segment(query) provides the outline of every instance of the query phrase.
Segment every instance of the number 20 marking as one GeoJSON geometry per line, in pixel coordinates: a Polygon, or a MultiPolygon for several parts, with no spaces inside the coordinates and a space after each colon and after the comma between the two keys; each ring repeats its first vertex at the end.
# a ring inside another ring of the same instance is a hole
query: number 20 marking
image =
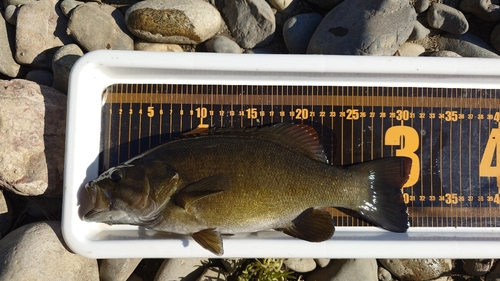
{"type": "Polygon", "coordinates": [[[396,150],[396,156],[404,156],[408,157],[412,159],[412,164],[409,177],[406,183],[403,187],[410,187],[414,185],[418,181],[420,174],[420,163],[418,155],[415,154],[419,147],[419,137],[417,132],[414,128],[407,126],[402,125],[400,126],[395,126],[391,127],[386,131],[385,138],[385,145],[395,146],[399,144],[400,148],[396,150]]]}

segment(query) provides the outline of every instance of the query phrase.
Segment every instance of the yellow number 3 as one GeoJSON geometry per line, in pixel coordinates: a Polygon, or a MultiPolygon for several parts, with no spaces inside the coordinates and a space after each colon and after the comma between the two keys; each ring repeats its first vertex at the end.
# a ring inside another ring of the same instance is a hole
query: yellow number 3
{"type": "Polygon", "coordinates": [[[400,126],[395,126],[391,127],[386,131],[385,138],[385,145],[395,146],[397,145],[401,147],[396,150],[396,156],[404,156],[408,157],[412,159],[412,166],[410,172],[409,179],[403,187],[410,187],[414,185],[418,181],[420,174],[420,164],[419,157],[415,153],[419,147],[419,137],[417,132],[414,128],[407,126],[402,125],[400,126]]]}

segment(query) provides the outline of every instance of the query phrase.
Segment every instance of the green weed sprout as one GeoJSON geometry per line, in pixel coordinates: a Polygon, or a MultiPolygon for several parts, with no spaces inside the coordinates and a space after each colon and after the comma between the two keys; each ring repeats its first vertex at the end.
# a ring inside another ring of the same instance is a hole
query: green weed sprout
{"type": "Polygon", "coordinates": [[[248,264],[238,277],[238,281],[256,281],[254,280],[263,281],[286,281],[291,280],[296,278],[293,271],[284,271],[283,266],[283,259],[266,258],[261,261],[257,259],[255,261],[248,264]]]}

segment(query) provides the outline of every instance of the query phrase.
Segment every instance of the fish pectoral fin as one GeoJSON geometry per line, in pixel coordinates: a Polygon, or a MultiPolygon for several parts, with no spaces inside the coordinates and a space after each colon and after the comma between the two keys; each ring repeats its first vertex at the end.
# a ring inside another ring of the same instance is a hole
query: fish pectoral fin
{"type": "Polygon", "coordinates": [[[197,182],[191,184],[182,189],[177,195],[175,199],[175,204],[178,206],[187,210],[192,203],[203,198],[217,194],[221,193],[228,189],[229,185],[229,176],[223,174],[220,174],[205,178],[197,182]]]}
{"type": "Polygon", "coordinates": [[[224,252],[223,247],[223,241],[220,234],[217,230],[213,229],[205,229],[198,232],[194,233],[191,234],[192,238],[199,244],[204,248],[215,254],[219,256],[223,255],[224,252]]]}
{"type": "Polygon", "coordinates": [[[289,226],[283,228],[275,229],[285,233],[293,237],[299,238],[307,241],[314,242],[321,242],[327,240],[332,237],[335,229],[333,223],[331,215],[328,211],[314,208],[309,208],[303,212],[296,218],[291,222],[289,226]]]}

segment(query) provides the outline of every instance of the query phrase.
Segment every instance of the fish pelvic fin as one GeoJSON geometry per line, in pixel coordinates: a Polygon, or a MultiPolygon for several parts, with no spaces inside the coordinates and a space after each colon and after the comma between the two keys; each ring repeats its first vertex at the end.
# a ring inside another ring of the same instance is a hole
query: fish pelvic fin
{"type": "Polygon", "coordinates": [[[222,256],[224,252],[223,247],[223,241],[219,232],[215,229],[205,229],[198,232],[194,233],[191,234],[192,238],[199,244],[204,248],[215,254],[215,255],[222,256]]]}
{"type": "Polygon", "coordinates": [[[329,212],[321,209],[310,208],[307,209],[291,222],[290,225],[283,228],[279,228],[275,230],[281,231],[293,237],[299,238],[307,241],[314,242],[321,242],[327,240],[332,237],[335,229],[333,223],[331,215],[329,212]]]}
{"type": "Polygon", "coordinates": [[[407,182],[412,164],[412,160],[407,157],[390,157],[374,160],[351,166],[348,169],[356,171],[367,176],[369,192],[365,198],[360,198],[361,202],[356,210],[361,216],[376,225],[393,232],[406,232],[409,226],[409,220],[408,209],[404,201],[402,194],[402,186],[407,182]]]}

